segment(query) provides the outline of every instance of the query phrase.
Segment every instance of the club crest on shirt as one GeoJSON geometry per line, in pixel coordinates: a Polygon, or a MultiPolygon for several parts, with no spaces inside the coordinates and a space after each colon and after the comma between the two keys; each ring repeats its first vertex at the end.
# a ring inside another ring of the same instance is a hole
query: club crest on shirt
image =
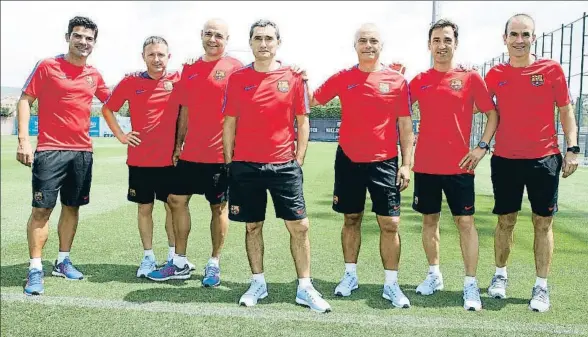
{"type": "Polygon", "coordinates": [[[92,77],[93,76],[88,75],[87,77],[86,75],[86,82],[91,86],[95,85],[94,84],[94,81],[92,77]]]}
{"type": "Polygon", "coordinates": [[[218,70],[215,72],[214,79],[217,80],[221,80],[225,78],[226,76],[226,74],[224,70],[218,70]]]}
{"type": "Polygon", "coordinates": [[[164,89],[167,91],[172,91],[173,89],[173,83],[170,81],[165,81],[163,84],[164,89]]]}
{"type": "Polygon", "coordinates": [[[390,92],[390,84],[388,83],[380,82],[379,85],[379,89],[380,93],[385,94],[390,92]]]}
{"type": "Polygon", "coordinates": [[[533,86],[540,86],[544,84],[544,79],[543,74],[533,74],[535,75],[531,75],[531,82],[533,86]]]}
{"type": "Polygon", "coordinates": [[[285,93],[289,91],[289,82],[287,81],[278,81],[277,84],[277,89],[281,92],[285,93]]]}
{"type": "Polygon", "coordinates": [[[463,85],[461,80],[459,79],[452,79],[450,82],[450,86],[453,90],[458,91],[462,89],[463,85]]]}

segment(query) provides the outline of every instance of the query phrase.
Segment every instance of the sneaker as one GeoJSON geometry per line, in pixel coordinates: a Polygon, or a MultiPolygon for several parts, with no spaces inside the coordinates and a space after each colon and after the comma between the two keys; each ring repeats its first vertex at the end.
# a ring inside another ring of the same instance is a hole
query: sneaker
{"type": "Polygon", "coordinates": [[[154,281],[166,281],[171,279],[175,279],[184,280],[189,279],[191,276],[190,270],[187,264],[182,268],[177,267],[176,265],[169,262],[161,268],[148,273],[146,277],[154,281]]]}
{"type": "MultiPolygon", "coordinates": [[[[191,261],[186,260],[186,262],[189,267],[190,271],[194,271],[196,269],[195,265],[190,262],[191,261]]],[[[171,258],[169,258],[166,262],[166,264],[173,264],[173,257],[171,258]]],[[[159,267],[164,267],[165,265],[165,264],[161,266],[159,267]]]]}
{"type": "Polygon", "coordinates": [[[502,299],[506,298],[506,289],[508,281],[504,276],[500,275],[494,275],[491,282],[490,286],[488,288],[488,295],[496,299],[502,299]]]}
{"type": "Polygon", "coordinates": [[[43,294],[44,290],[44,279],[43,281],[44,274],[42,270],[36,269],[30,269],[28,275],[26,284],[23,292],[27,295],[38,295],[43,294]]]}
{"type": "Polygon", "coordinates": [[[205,287],[215,287],[219,285],[220,283],[220,267],[214,264],[208,263],[205,267],[204,272],[204,276],[202,280],[202,285],[205,287]]]}
{"type": "Polygon", "coordinates": [[[140,265],[136,275],[138,278],[141,277],[145,277],[151,272],[155,270],[156,270],[156,266],[157,264],[154,258],[150,256],[145,256],[142,261],[140,265]]]}
{"type": "Polygon", "coordinates": [[[252,280],[249,288],[241,297],[238,304],[248,307],[255,306],[259,300],[267,297],[268,295],[267,288],[267,284],[259,282],[252,280]]]}
{"type": "Polygon", "coordinates": [[[547,288],[544,288],[540,286],[535,286],[532,291],[532,298],[529,304],[529,309],[536,312],[545,312],[549,310],[550,306],[549,292],[547,288]]]}
{"type": "Polygon", "coordinates": [[[463,291],[464,309],[470,311],[479,311],[482,309],[482,305],[480,295],[480,291],[476,282],[469,284],[465,286],[463,291]]]}
{"type": "Polygon", "coordinates": [[[410,308],[410,302],[408,298],[404,295],[397,282],[390,284],[385,284],[383,292],[382,297],[392,302],[392,305],[398,308],[410,308]]]}
{"type": "Polygon", "coordinates": [[[350,296],[353,290],[358,289],[358,279],[356,274],[354,273],[345,272],[345,273],[342,279],[335,289],[334,294],[337,296],[341,296],[345,297],[350,296]]]}
{"type": "Polygon", "coordinates": [[[53,276],[57,276],[66,278],[68,280],[80,280],[84,278],[83,274],[74,267],[69,257],[66,257],[62,262],[58,264],[56,259],[52,274],[53,276]]]}
{"type": "Polygon", "coordinates": [[[428,273],[425,279],[416,289],[416,294],[426,295],[430,295],[437,291],[444,289],[443,278],[441,274],[428,273]]]}
{"type": "Polygon", "coordinates": [[[314,287],[310,286],[305,288],[298,288],[295,301],[301,305],[308,306],[312,310],[316,312],[325,313],[331,311],[331,307],[322,297],[322,296],[314,287]]]}

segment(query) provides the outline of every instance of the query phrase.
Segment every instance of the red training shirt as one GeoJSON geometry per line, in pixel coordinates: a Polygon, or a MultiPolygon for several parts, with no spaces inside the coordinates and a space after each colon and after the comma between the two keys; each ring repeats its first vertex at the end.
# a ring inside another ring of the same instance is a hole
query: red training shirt
{"type": "Polygon", "coordinates": [[[65,60],[64,55],[59,55],[55,57],[45,59],[38,62],[21,90],[26,94],[38,99],[38,128],[37,151],[56,150],[92,151],[92,142],[89,134],[92,97],[96,96],[100,101],[104,102],[111,92],[105,84],[101,75],[95,68],[89,65],[81,66],[76,66],[65,60]]]}
{"type": "Polygon", "coordinates": [[[227,87],[227,91],[223,111],[228,116],[237,117],[237,125],[233,160],[261,163],[284,163],[295,159],[295,138],[294,123],[295,115],[303,115],[310,112],[305,87],[300,74],[295,74],[289,66],[283,66],[276,70],[268,72],[257,72],[251,64],[238,70],[231,75],[227,87]]]}
{"type": "Polygon", "coordinates": [[[371,162],[382,161],[398,156],[398,140],[397,121],[398,117],[411,116],[411,110],[408,84],[402,74],[387,67],[379,71],[373,72],[362,72],[357,65],[351,68],[345,69],[332,76],[314,92],[314,98],[321,104],[325,104],[338,95],[341,102],[341,123],[339,133],[339,144],[347,156],[354,162],[371,162]]]}
{"type": "Polygon", "coordinates": [[[416,145],[413,171],[421,173],[447,175],[470,173],[474,172],[459,168],[460,161],[469,153],[474,102],[480,111],[485,112],[495,109],[494,104],[483,79],[476,71],[466,71],[459,69],[453,69],[447,72],[440,72],[432,68],[421,73],[411,80],[410,85],[411,98],[413,103],[418,101],[421,116],[419,137],[416,145]]]}
{"type": "Polygon", "coordinates": [[[193,162],[208,163],[224,163],[222,137],[224,117],[222,109],[228,77],[235,71],[243,67],[243,63],[227,55],[216,61],[208,62],[201,59],[191,65],[184,65],[181,78],[176,89],[180,104],[188,108],[188,129],[181,154],[180,159],[193,162]]]}
{"type": "Polygon", "coordinates": [[[166,74],[158,80],[153,79],[145,71],[139,76],[127,76],[121,80],[105,103],[111,111],[119,111],[125,101],[129,101],[129,108],[132,130],[138,132],[141,143],[136,147],[128,146],[128,152],[127,165],[143,167],[163,167],[172,165],[172,158],[175,142],[175,129],[179,106],[178,102],[171,98],[172,90],[180,78],[180,74],[176,72],[166,74]]]}
{"type": "Polygon", "coordinates": [[[563,107],[570,103],[569,91],[563,70],[559,63],[548,59],[537,59],[534,63],[526,67],[513,67],[507,63],[496,65],[488,73],[485,79],[491,94],[496,96],[497,110],[500,117],[499,123],[495,138],[495,155],[511,159],[534,159],[560,153],[555,125],[554,106],[563,107]]]}

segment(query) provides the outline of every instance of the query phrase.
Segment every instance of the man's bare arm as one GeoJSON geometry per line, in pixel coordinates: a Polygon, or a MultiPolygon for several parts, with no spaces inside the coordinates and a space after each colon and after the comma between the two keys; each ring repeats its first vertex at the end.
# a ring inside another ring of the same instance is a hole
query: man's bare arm
{"type": "Polygon", "coordinates": [[[558,107],[560,115],[560,121],[562,125],[563,130],[565,139],[568,146],[577,146],[577,127],[576,120],[574,114],[572,104],[567,105],[562,107],[558,107]]]}
{"type": "Polygon", "coordinates": [[[301,166],[303,165],[305,156],[307,150],[309,138],[310,129],[308,113],[303,115],[296,115],[297,127],[297,142],[296,159],[301,166]]]}
{"type": "Polygon", "coordinates": [[[233,153],[235,136],[236,130],[237,118],[232,116],[227,116],[225,115],[223,127],[223,137],[222,135],[223,143],[223,151],[226,165],[232,162],[233,153]]]}
{"type": "Polygon", "coordinates": [[[412,120],[410,116],[404,116],[398,118],[398,122],[400,138],[400,142],[402,161],[402,166],[406,166],[410,167],[412,162],[412,155],[414,139],[413,127],[412,120]]]}
{"type": "Polygon", "coordinates": [[[489,144],[493,137],[496,131],[498,125],[498,121],[499,119],[498,114],[496,110],[491,110],[487,112],[486,111],[487,120],[483,134],[481,140],[482,141],[488,144],[489,144]]]}
{"type": "Polygon", "coordinates": [[[30,144],[29,126],[30,120],[30,109],[36,98],[26,94],[23,92],[17,104],[18,135],[17,160],[24,165],[28,166],[32,166],[33,156],[32,148],[30,144]]]}

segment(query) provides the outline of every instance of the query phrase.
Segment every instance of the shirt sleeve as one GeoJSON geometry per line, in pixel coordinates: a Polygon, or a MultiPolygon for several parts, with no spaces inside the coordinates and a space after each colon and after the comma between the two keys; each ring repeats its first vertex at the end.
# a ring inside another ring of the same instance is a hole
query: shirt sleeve
{"type": "Polygon", "coordinates": [[[307,93],[307,83],[303,81],[300,76],[295,76],[296,86],[294,101],[295,106],[294,107],[295,115],[302,115],[309,114],[310,112],[309,99],[307,93]]]}
{"type": "Polygon", "coordinates": [[[412,107],[410,93],[409,85],[407,81],[403,77],[401,84],[400,90],[400,94],[398,98],[397,107],[397,116],[402,117],[408,117],[412,115],[412,107]]]}
{"type": "Polygon", "coordinates": [[[420,88],[419,89],[420,76],[417,75],[410,81],[409,86],[409,90],[411,101],[410,100],[411,105],[418,101],[418,95],[420,88]]]}
{"type": "Polygon", "coordinates": [[[95,94],[95,95],[100,101],[104,103],[110,95],[111,93],[110,89],[107,87],[105,83],[101,74],[97,72],[97,88],[95,94]]]}
{"type": "Polygon", "coordinates": [[[491,110],[495,109],[494,103],[487,87],[483,79],[477,72],[473,71],[470,78],[472,87],[474,101],[477,108],[481,111],[485,113],[491,110]]]}
{"type": "Polygon", "coordinates": [[[340,83],[342,79],[342,72],[339,72],[328,79],[318,88],[314,91],[313,96],[314,98],[319,104],[324,105],[337,96],[338,96],[339,92],[340,83]]]}
{"type": "Polygon", "coordinates": [[[489,93],[491,97],[494,97],[496,94],[495,71],[492,70],[494,69],[490,69],[490,70],[486,75],[484,80],[486,84],[489,93]]]}
{"type": "Polygon", "coordinates": [[[555,102],[558,107],[562,107],[568,105],[571,101],[568,87],[565,75],[562,68],[560,64],[554,63],[553,67],[552,76],[552,89],[554,94],[555,102]]]}
{"type": "Polygon", "coordinates": [[[41,60],[36,64],[31,73],[27,79],[21,91],[28,95],[33,97],[38,98],[41,93],[43,85],[48,76],[47,75],[47,70],[44,62],[41,60]]]}
{"type": "Polygon", "coordinates": [[[125,77],[119,82],[113,90],[111,94],[104,103],[110,110],[115,112],[120,110],[124,103],[128,98],[127,91],[128,93],[128,87],[129,77],[125,77]]]}
{"type": "Polygon", "coordinates": [[[238,86],[235,80],[234,74],[231,74],[228,79],[224,97],[222,111],[224,115],[234,117],[239,117],[238,104],[238,93],[239,95],[238,86]]]}

